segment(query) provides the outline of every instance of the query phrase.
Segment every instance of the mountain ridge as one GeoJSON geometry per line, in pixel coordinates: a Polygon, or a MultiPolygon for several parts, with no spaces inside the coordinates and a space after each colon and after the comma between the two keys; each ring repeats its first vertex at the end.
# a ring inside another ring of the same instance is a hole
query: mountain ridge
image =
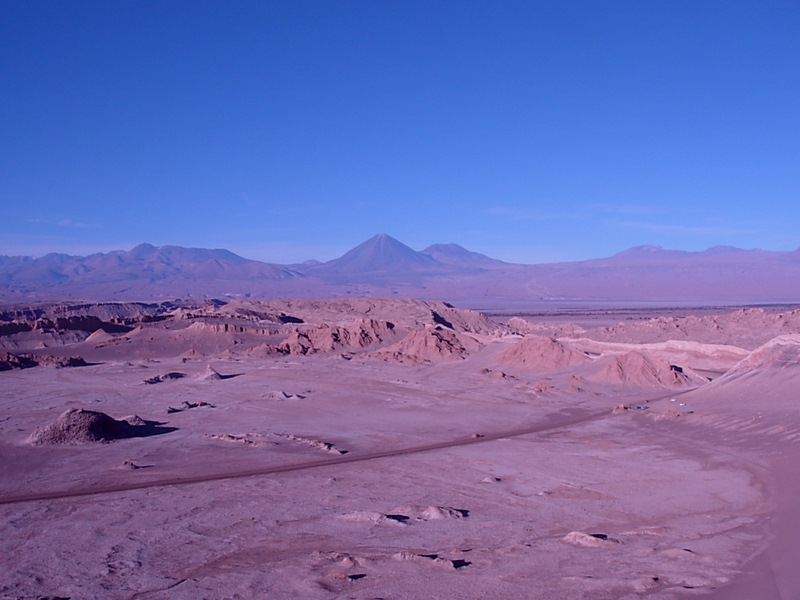
{"type": "Polygon", "coordinates": [[[691,302],[722,301],[736,303],[767,302],[800,302],[800,250],[779,252],[718,246],[702,251],[671,250],[655,246],[638,246],[605,258],[559,263],[523,264],[507,263],[453,244],[432,244],[419,252],[383,232],[359,244],[341,256],[326,262],[311,261],[286,265],[247,259],[228,250],[140,244],[129,251],[122,250],[79,256],[51,253],[40,258],[0,256],[0,301],[48,299],[141,300],[184,297],[321,298],[352,296],[389,296],[447,300],[471,305],[510,304],[538,301],[660,301],[691,302]]]}

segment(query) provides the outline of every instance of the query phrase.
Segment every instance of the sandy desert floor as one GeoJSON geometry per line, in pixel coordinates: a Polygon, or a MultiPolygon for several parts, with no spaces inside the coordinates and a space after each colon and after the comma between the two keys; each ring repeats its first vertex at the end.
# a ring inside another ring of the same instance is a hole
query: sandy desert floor
{"type": "MultiPolygon", "coordinates": [[[[248,330],[193,314],[180,323],[156,319],[122,332],[57,336],[49,330],[46,344],[28,332],[4,336],[7,350],[62,356],[81,354],[90,364],[72,369],[46,365],[0,372],[0,598],[213,599],[657,599],[706,598],[740,600],[800,598],[797,458],[800,424],[796,401],[800,313],[737,312],[727,316],[669,317],[594,330],[550,322],[517,320],[497,327],[471,315],[424,305],[417,318],[402,320],[420,305],[393,306],[395,329],[382,339],[346,337],[352,313],[386,313],[387,307],[304,307],[283,305],[279,326],[250,340],[248,330]],[[117,419],[137,415],[141,433],[103,442],[31,444],[31,435],[69,409],[100,411],[117,419]],[[323,348],[319,332],[333,326],[344,347],[323,348]]],[[[373,321],[370,331],[390,331],[373,321]]]]}

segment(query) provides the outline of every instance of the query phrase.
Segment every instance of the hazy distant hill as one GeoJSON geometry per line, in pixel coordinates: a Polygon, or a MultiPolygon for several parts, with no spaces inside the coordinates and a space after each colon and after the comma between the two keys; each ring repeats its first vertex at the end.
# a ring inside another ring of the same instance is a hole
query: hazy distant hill
{"type": "Polygon", "coordinates": [[[331,279],[362,280],[366,277],[376,277],[406,280],[410,275],[441,273],[443,265],[429,255],[418,252],[386,234],[380,233],[352,249],[339,258],[309,268],[305,273],[331,279]]]}
{"type": "Polygon", "coordinates": [[[142,244],[129,251],[116,251],[83,257],[52,253],[40,258],[0,256],[0,299],[11,301],[45,299],[167,299],[182,297],[326,298],[348,296],[395,296],[445,300],[476,307],[511,306],[546,300],[710,302],[748,303],[759,302],[800,302],[800,251],[776,252],[718,246],[698,253],[647,246],[632,248],[609,257],[577,262],[525,265],[506,263],[452,244],[434,244],[418,252],[386,234],[378,234],[336,259],[322,263],[313,261],[287,266],[248,260],[229,251],[142,244]]]}
{"type": "Polygon", "coordinates": [[[470,251],[457,244],[449,243],[451,244],[433,244],[422,250],[421,253],[429,256],[442,263],[468,268],[491,268],[509,265],[508,263],[495,259],[479,253],[470,251]]]}
{"type": "Polygon", "coordinates": [[[85,257],[60,254],[49,254],[40,258],[0,256],[0,295],[5,298],[26,297],[71,297],[101,298],[116,297],[132,286],[141,297],[160,296],[165,282],[173,284],[176,291],[202,288],[204,284],[215,281],[280,280],[293,278],[298,274],[286,267],[246,259],[227,250],[214,250],[168,246],[156,247],[149,244],[142,244],[129,251],[117,251],[93,254],[85,257]],[[193,282],[194,285],[181,285],[180,282],[193,282]],[[151,285],[154,293],[150,293],[147,285],[151,285]]]}

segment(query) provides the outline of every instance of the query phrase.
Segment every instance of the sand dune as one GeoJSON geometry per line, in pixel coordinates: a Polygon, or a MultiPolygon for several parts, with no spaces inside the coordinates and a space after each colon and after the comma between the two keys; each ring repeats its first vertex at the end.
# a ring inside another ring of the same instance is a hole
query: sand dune
{"type": "Polygon", "coordinates": [[[593,365],[591,372],[585,376],[589,380],[605,383],[617,383],[644,386],[687,386],[700,385],[707,382],[707,380],[684,368],[670,363],[658,357],[636,351],[630,351],[625,353],[598,358],[593,365]]]}
{"type": "Polygon", "coordinates": [[[766,402],[765,408],[785,407],[792,394],[789,390],[800,382],[800,334],[789,334],[776,337],[754,350],[710,385],[706,395],[719,403],[719,394],[729,393],[732,389],[737,398],[744,394],[750,397],[748,404],[752,407],[758,407],[764,398],[773,399],[780,397],[785,398],[784,402],[775,404],[774,400],[766,402]]]}
{"type": "Polygon", "coordinates": [[[779,336],[767,342],[752,352],[733,367],[725,374],[724,379],[730,379],[744,375],[771,370],[786,370],[785,375],[800,375],[800,334],[794,333],[779,336]]]}

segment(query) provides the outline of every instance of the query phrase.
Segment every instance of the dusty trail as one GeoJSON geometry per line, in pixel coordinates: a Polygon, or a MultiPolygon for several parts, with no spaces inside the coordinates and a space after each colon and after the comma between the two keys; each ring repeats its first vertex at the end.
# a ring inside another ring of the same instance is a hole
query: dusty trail
{"type": "Polygon", "coordinates": [[[236,471],[191,476],[78,489],[25,494],[0,498],[0,505],[5,505],[45,500],[64,499],[105,494],[147,488],[186,485],[214,481],[252,477],[368,461],[421,453],[488,442],[560,429],[599,420],[612,416],[612,411],[604,410],[576,416],[553,415],[549,421],[532,426],[521,427],[485,434],[481,433],[479,437],[458,438],[434,443],[355,455],[345,455],[340,457],[283,465],[236,471]]]}

